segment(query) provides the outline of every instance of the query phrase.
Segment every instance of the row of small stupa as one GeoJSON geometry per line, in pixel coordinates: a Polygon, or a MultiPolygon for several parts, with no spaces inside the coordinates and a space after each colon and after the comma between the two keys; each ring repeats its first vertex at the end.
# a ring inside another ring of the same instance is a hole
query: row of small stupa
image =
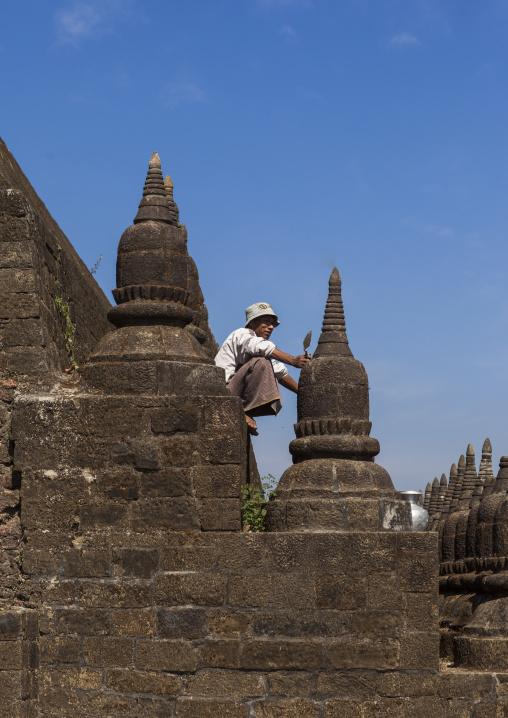
{"type": "Polygon", "coordinates": [[[492,446],[488,437],[483,444],[481,462],[477,473],[473,446],[469,443],[465,456],[461,455],[457,464],[452,464],[448,482],[445,474],[427,485],[423,505],[429,513],[429,530],[439,531],[440,570],[442,575],[489,570],[498,570],[502,566],[499,559],[508,556],[508,457],[501,457],[498,475],[494,476],[492,461],[492,446]]]}

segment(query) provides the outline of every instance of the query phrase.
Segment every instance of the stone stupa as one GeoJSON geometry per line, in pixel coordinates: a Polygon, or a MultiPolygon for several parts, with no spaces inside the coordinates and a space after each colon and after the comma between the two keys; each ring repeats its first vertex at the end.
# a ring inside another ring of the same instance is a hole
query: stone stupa
{"type": "Polygon", "coordinates": [[[269,503],[270,529],[276,531],[296,530],[301,531],[337,530],[344,531],[406,530],[411,528],[410,507],[396,492],[388,472],[373,460],[380,450],[379,442],[370,436],[368,380],[365,368],[352,354],[347,338],[339,272],[334,267],[329,280],[329,290],[321,333],[315,355],[301,370],[298,395],[298,421],[295,425],[296,438],[288,445],[294,462],[282,475],[275,500],[269,503]]]}

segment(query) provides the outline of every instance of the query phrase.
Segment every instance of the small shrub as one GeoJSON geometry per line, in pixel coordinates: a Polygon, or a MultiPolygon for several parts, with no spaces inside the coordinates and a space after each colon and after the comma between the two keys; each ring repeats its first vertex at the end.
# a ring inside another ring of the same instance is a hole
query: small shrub
{"type": "Polygon", "coordinates": [[[273,475],[269,474],[261,479],[262,488],[249,484],[244,485],[241,490],[241,514],[243,526],[249,530],[255,532],[266,531],[266,520],[267,512],[266,505],[269,500],[275,498],[276,494],[277,482],[273,475]]]}

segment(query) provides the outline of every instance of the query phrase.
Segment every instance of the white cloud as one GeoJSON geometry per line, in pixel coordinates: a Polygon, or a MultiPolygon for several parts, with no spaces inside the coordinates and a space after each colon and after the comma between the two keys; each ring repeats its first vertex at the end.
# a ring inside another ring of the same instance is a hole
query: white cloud
{"type": "Polygon", "coordinates": [[[202,88],[192,81],[174,81],[166,84],[161,91],[160,96],[162,102],[171,108],[175,108],[180,105],[201,103],[206,100],[206,94],[202,88]]]}
{"type": "Polygon", "coordinates": [[[61,41],[73,43],[82,38],[91,36],[98,28],[101,22],[101,18],[100,14],[94,6],[90,4],[81,2],[75,2],[73,6],[69,8],[62,9],[58,11],[55,17],[58,35],[61,41]]]}
{"type": "Polygon", "coordinates": [[[421,45],[420,41],[413,35],[407,32],[402,32],[397,35],[393,36],[388,42],[388,47],[397,48],[402,48],[415,47],[421,45]]]}
{"type": "Polygon", "coordinates": [[[56,12],[54,18],[58,42],[76,45],[79,41],[99,36],[113,31],[113,23],[125,18],[131,16],[134,0],[75,0],[71,3],[66,5],[56,12]]]}

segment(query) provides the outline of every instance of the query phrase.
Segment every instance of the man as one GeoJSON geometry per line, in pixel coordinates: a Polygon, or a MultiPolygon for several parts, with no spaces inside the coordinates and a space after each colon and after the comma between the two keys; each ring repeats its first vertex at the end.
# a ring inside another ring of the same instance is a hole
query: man
{"type": "Polygon", "coordinates": [[[231,394],[241,397],[250,434],[257,435],[257,426],[254,417],[279,413],[282,406],[279,384],[297,394],[299,386],[289,375],[283,362],[300,369],[309,360],[303,355],[293,356],[279,350],[273,342],[269,341],[272,332],[280,323],[271,306],[261,301],[246,308],[246,327],[233,331],[227,338],[215,358],[215,364],[225,369],[227,383],[231,394]]]}

